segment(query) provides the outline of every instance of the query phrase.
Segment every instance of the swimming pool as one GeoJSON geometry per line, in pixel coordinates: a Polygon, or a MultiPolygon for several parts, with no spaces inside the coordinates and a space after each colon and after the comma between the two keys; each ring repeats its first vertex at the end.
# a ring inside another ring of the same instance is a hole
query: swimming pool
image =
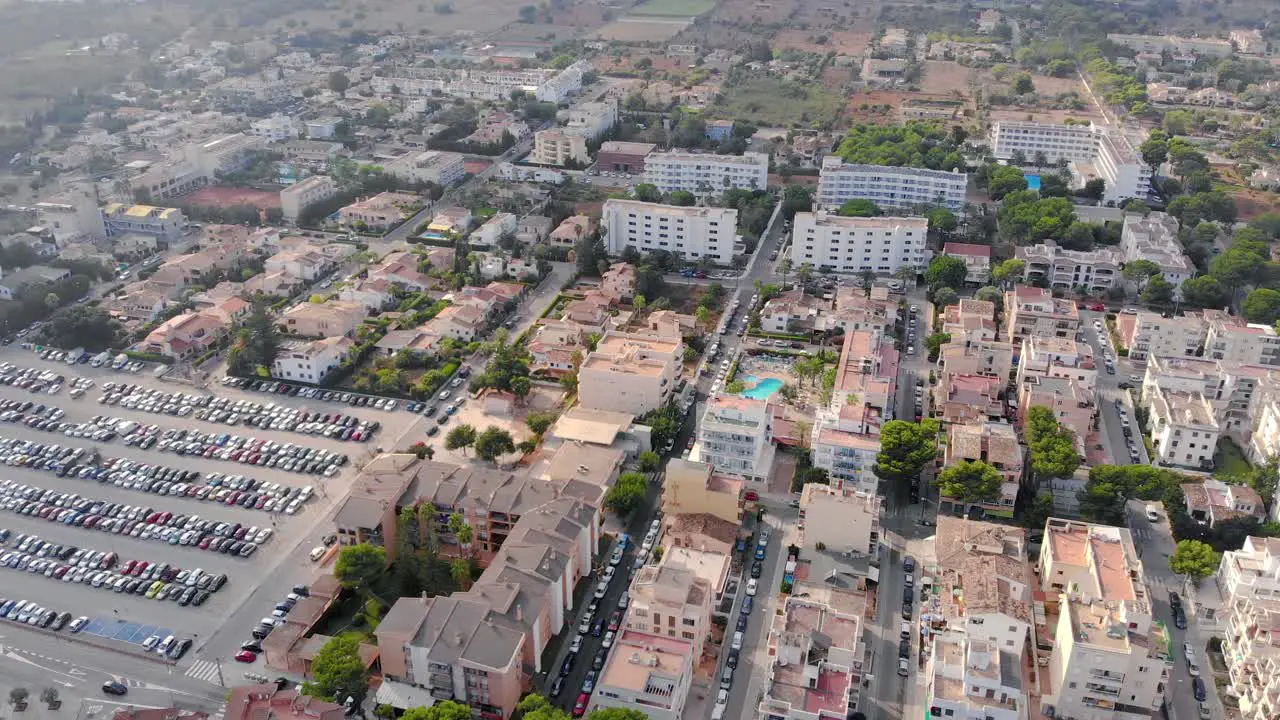
{"type": "Polygon", "coordinates": [[[766,378],[762,380],[753,376],[746,376],[742,382],[749,387],[742,392],[742,396],[753,399],[766,399],[781,389],[784,383],[780,380],[775,378],[766,378]]]}
{"type": "Polygon", "coordinates": [[[1024,177],[1027,183],[1028,189],[1032,190],[1039,191],[1041,186],[1041,177],[1037,174],[1025,174],[1024,177]]]}

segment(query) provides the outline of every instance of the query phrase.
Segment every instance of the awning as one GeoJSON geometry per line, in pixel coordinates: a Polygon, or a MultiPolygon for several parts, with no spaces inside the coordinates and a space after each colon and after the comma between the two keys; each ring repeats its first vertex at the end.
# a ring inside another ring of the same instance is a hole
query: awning
{"type": "Polygon", "coordinates": [[[435,699],[427,690],[403,683],[384,679],[375,696],[375,703],[380,704],[386,704],[401,710],[406,710],[416,707],[428,708],[434,704],[435,699]]]}

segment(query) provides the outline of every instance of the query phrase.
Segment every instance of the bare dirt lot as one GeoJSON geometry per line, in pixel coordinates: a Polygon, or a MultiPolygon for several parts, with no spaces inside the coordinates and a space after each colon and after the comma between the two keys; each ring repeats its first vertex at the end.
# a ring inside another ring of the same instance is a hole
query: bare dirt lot
{"type": "Polygon", "coordinates": [[[924,63],[925,67],[920,86],[921,91],[926,94],[953,97],[971,97],[971,83],[979,81],[981,71],[961,65],[952,61],[929,60],[924,63]]]}
{"type": "Polygon", "coordinates": [[[186,203],[194,206],[233,207],[243,205],[249,205],[263,209],[280,207],[279,193],[224,186],[209,186],[201,189],[183,198],[186,203]]]}
{"type": "Polygon", "coordinates": [[[1073,92],[1085,96],[1084,86],[1076,76],[1061,78],[1042,75],[1033,75],[1032,77],[1037,93],[1042,96],[1050,97],[1073,92]]]}
{"type": "Polygon", "coordinates": [[[815,30],[786,29],[778,32],[770,42],[771,46],[777,50],[791,49],[809,52],[820,53],[834,52],[850,56],[861,56],[870,42],[873,33],[823,29],[815,30]],[[825,38],[825,42],[818,41],[825,38]]]}

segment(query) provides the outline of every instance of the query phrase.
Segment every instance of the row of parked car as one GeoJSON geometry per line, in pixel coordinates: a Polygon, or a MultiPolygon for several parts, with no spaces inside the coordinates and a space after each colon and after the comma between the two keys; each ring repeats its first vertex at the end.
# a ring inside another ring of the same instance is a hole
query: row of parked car
{"type": "Polygon", "coordinates": [[[0,385],[6,385],[27,390],[33,393],[58,394],[67,382],[67,377],[57,371],[17,366],[10,362],[0,363],[0,385]]]}
{"type": "Polygon", "coordinates": [[[260,392],[344,403],[352,407],[367,407],[387,411],[395,411],[399,406],[399,401],[395,399],[370,396],[347,392],[325,390],[321,388],[293,385],[285,382],[232,377],[226,377],[223,381],[224,386],[239,388],[247,391],[260,392]]]}
{"type": "Polygon", "coordinates": [[[240,425],[280,431],[323,436],[336,440],[367,442],[380,428],[380,423],[341,413],[327,413],[247,400],[235,400],[220,396],[173,392],[133,385],[108,383],[103,384],[104,393],[98,402],[148,412],[183,417],[194,415],[199,420],[234,426],[240,425]]]}
{"type": "Polygon", "coordinates": [[[293,587],[291,592],[282,600],[276,603],[270,617],[264,617],[251,631],[251,638],[240,645],[240,651],[236,654],[234,659],[239,662],[250,663],[254,662],[262,651],[261,641],[267,637],[276,627],[283,625],[288,614],[301,599],[309,596],[309,588],[305,585],[298,585],[293,587]]]}
{"type": "Polygon", "coordinates": [[[197,516],[154,511],[149,508],[107,502],[5,481],[12,484],[0,491],[0,508],[19,514],[112,534],[193,547],[247,558],[274,535],[274,529],[205,520],[197,516]]]}
{"type": "Polygon", "coordinates": [[[77,632],[88,622],[88,618],[82,617],[72,621],[70,612],[61,612],[41,606],[33,601],[0,597],[0,619],[26,625],[60,631],[70,623],[72,632],[77,632]]]}

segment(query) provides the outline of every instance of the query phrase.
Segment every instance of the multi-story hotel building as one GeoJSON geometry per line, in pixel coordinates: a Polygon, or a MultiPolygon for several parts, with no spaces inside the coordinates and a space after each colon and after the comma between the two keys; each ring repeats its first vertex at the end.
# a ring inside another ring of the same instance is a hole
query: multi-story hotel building
{"type": "Polygon", "coordinates": [[[719,194],[729,189],[764,190],[768,184],[769,158],[766,153],[748,152],[741,155],[721,155],[705,153],[674,152],[652,153],[645,158],[644,181],[653,184],[663,193],[686,191],[701,196],[719,194]]]}
{"type": "Polygon", "coordinates": [[[1104,292],[1119,282],[1124,258],[1116,248],[1101,247],[1091,251],[1079,251],[1063,250],[1050,240],[1037,245],[1015,248],[1015,258],[1025,261],[1024,282],[1042,280],[1054,289],[1068,290],[1082,286],[1092,293],[1104,292]]]}
{"type": "Polygon", "coordinates": [[[672,397],[683,359],[683,344],[680,339],[608,331],[598,342],[595,350],[587,355],[578,371],[579,401],[587,409],[621,412],[639,416],[661,407],[672,397]]]}
{"type": "Polygon", "coordinates": [[[610,199],[605,203],[602,222],[608,252],[612,255],[620,255],[626,247],[632,247],[643,253],[664,250],[694,261],[706,258],[717,264],[727,264],[732,260],[735,250],[737,209],[709,207],[689,207],[625,200],[610,199]]]}
{"type": "Polygon", "coordinates": [[[773,408],[767,400],[753,399],[721,392],[708,400],[699,427],[700,459],[714,466],[718,471],[760,481],[767,477],[772,465],[773,455],[772,431],[773,408]]]}
{"type": "Polygon", "coordinates": [[[833,210],[849,200],[866,198],[883,208],[909,209],[914,208],[944,206],[956,212],[963,208],[967,186],[967,175],[959,171],[950,172],[908,167],[869,165],[846,163],[837,156],[826,156],[820,170],[817,200],[820,207],[833,210]]]}
{"type": "Polygon", "coordinates": [[[795,214],[791,248],[792,261],[796,267],[807,264],[823,272],[851,273],[872,272],[882,275],[892,274],[905,266],[921,273],[928,264],[929,254],[926,248],[928,221],[923,218],[875,217],[843,217],[823,211],[814,213],[804,212],[795,214]]]}

